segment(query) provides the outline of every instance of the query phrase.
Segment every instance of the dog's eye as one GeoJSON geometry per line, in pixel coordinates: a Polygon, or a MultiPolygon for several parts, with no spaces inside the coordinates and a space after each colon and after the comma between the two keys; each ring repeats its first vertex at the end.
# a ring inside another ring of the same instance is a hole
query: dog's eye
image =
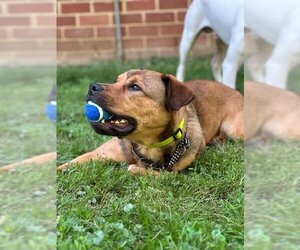
{"type": "Polygon", "coordinates": [[[136,91],[140,91],[141,89],[138,85],[134,84],[130,84],[128,87],[129,90],[136,91]]]}

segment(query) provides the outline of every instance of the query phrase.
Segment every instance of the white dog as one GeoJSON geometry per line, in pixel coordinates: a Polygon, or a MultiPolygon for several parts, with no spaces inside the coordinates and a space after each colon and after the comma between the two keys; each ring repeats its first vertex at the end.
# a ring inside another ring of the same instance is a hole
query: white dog
{"type": "Polygon", "coordinates": [[[247,64],[250,74],[255,81],[265,82],[280,88],[286,88],[287,86],[288,73],[294,66],[300,63],[300,0],[289,0],[285,1],[279,0],[249,0],[245,2],[245,27],[249,29],[255,34],[274,47],[272,48],[269,58],[264,56],[265,48],[256,51],[256,53],[251,55],[247,64]]]}
{"type": "Polygon", "coordinates": [[[239,67],[243,61],[242,59],[244,35],[244,0],[193,0],[193,1],[186,14],[184,25],[184,29],[180,45],[180,63],[178,67],[176,76],[180,81],[184,81],[184,74],[186,59],[192,44],[199,33],[205,28],[211,28],[217,35],[220,40],[217,41],[217,54],[213,57],[212,62],[213,73],[216,80],[221,82],[233,88],[235,87],[236,74],[239,67]],[[222,74],[221,71],[221,62],[222,64],[222,74]]]}

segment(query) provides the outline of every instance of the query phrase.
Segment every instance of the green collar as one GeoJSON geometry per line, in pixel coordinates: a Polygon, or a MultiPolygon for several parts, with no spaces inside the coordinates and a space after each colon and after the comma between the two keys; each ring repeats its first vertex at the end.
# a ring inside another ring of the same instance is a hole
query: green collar
{"type": "Polygon", "coordinates": [[[158,143],[153,143],[147,146],[149,148],[159,148],[164,147],[173,142],[181,139],[183,135],[183,131],[182,130],[184,126],[185,122],[184,117],[180,122],[177,129],[174,134],[170,137],[158,143]]]}

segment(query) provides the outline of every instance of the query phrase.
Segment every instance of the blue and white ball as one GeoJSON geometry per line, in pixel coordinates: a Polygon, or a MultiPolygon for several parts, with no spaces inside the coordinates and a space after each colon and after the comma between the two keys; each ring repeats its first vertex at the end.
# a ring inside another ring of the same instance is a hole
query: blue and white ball
{"type": "Polygon", "coordinates": [[[93,102],[89,101],[85,106],[85,115],[88,120],[88,121],[93,122],[103,122],[110,119],[112,115],[108,112],[104,110],[99,106],[93,102]]]}
{"type": "Polygon", "coordinates": [[[56,122],[56,101],[52,101],[48,103],[47,104],[45,108],[45,114],[46,114],[48,118],[54,122],[56,122]]]}

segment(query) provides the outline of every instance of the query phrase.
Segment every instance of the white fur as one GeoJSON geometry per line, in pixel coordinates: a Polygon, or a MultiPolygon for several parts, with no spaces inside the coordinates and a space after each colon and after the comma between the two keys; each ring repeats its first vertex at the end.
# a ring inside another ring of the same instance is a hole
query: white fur
{"type": "Polygon", "coordinates": [[[213,74],[217,81],[220,81],[233,88],[235,87],[236,75],[238,69],[242,61],[244,34],[244,0],[193,0],[193,1],[186,14],[184,25],[184,29],[181,40],[179,52],[180,60],[176,76],[178,80],[183,81],[184,79],[184,73],[187,56],[193,42],[201,30],[205,27],[209,27],[214,30],[217,35],[228,47],[226,55],[213,58],[212,64],[213,68],[213,74]],[[222,65],[222,74],[220,68],[219,61],[224,59],[222,65]]]}
{"type": "MultiPolygon", "coordinates": [[[[250,65],[249,69],[250,73],[254,80],[258,81],[262,81],[281,88],[286,88],[289,71],[296,65],[300,63],[300,0],[247,0],[245,3],[245,26],[258,36],[273,46],[273,49],[269,58],[265,61],[259,60],[255,60],[255,66],[250,65]],[[260,74],[256,73],[261,70],[260,74]]],[[[263,51],[257,51],[257,55],[253,55],[258,58],[263,51]]]]}

